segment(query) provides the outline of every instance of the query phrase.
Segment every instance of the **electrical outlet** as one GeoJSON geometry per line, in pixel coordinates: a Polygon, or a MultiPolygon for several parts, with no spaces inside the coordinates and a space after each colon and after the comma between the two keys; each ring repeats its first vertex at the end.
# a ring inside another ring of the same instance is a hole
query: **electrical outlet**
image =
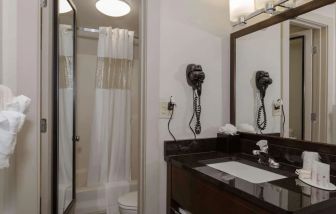
{"type": "Polygon", "coordinates": [[[282,112],[282,108],[281,110],[283,103],[282,105],[282,101],[283,100],[279,99],[275,101],[274,100],[272,107],[272,115],[275,116],[281,116],[282,112]]]}
{"type": "Polygon", "coordinates": [[[169,119],[171,115],[171,111],[168,110],[168,103],[170,102],[162,101],[160,103],[160,118],[163,119],[169,119]]]}

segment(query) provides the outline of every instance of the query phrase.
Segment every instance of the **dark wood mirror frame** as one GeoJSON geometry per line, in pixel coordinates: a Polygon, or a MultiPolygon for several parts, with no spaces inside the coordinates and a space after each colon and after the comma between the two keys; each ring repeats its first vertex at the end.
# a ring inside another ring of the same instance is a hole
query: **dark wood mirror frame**
{"type": "Polygon", "coordinates": [[[231,124],[236,124],[236,40],[241,37],[263,29],[282,22],[296,17],[314,10],[322,7],[336,2],[336,0],[313,0],[310,2],[305,4],[289,10],[274,16],[270,18],[235,32],[231,34],[230,41],[230,120],[231,124]]]}

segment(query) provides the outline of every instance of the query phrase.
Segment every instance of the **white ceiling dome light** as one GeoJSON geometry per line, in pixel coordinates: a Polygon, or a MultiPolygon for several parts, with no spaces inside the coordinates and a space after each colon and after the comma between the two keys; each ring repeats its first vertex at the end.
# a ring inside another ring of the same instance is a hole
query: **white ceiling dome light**
{"type": "Polygon", "coordinates": [[[66,13],[72,11],[72,7],[70,5],[67,0],[60,0],[59,3],[59,13],[61,14],[66,13]]]}
{"type": "Polygon", "coordinates": [[[121,17],[126,15],[130,13],[131,9],[130,5],[124,1],[120,0],[99,0],[96,2],[96,6],[97,10],[104,14],[108,16],[115,17],[121,17]]]}

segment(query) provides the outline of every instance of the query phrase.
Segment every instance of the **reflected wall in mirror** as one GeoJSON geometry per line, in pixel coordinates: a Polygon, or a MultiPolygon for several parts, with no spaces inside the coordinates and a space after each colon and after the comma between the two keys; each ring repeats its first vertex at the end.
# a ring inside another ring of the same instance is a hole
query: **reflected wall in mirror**
{"type": "Polygon", "coordinates": [[[58,200],[57,205],[58,209],[58,213],[64,213],[70,206],[73,201],[74,197],[74,141],[73,141],[75,134],[74,125],[75,117],[74,104],[75,86],[74,88],[75,80],[75,44],[75,34],[74,29],[76,29],[75,12],[71,5],[71,3],[66,0],[60,0],[59,3],[58,26],[58,83],[57,87],[58,95],[58,131],[57,135],[58,143],[58,200]]]}
{"type": "Polygon", "coordinates": [[[336,96],[335,87],[336,83],[335,68],[335,33],[336,11],[335,4],[331,4],[304,14],[297,17],[241,37],[236,39],[236,97],[235,116],[237,125],[244,124],[253,125],[258,133],[269,134],[303,140],[336,144],[336,135],[335,131],[336,125],[336,109],[335,100],[336,96]],[[268,85],[265,93],[258,89],[256,77],[258,71],[267,72],[272,83],[268,85]]]}

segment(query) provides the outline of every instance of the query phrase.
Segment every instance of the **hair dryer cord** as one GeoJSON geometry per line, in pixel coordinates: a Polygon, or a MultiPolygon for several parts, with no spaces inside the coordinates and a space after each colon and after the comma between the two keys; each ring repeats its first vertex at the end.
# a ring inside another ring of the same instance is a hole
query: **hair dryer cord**
{"type": "Polygon", "coordinates": [[[196,117],[195,132],[196,134],[200,134],[201,132],[201,124],[200,120],[201,114],[201,100],[199,95],[197,94],[199,93],[195,93],[194,100],[194,110],[196,117]]]}
{"type": "Polygon", "coordinates": [[[261,105],[258,110],[257,123],[258,129],[259,129],[261,133],[266,129],[267,125],[266,108],[265,110],[264,98],[261,98],[261,105]],[[261,117],[263,117],[263,121],[260,120],[262,120],[261,117]]]}

